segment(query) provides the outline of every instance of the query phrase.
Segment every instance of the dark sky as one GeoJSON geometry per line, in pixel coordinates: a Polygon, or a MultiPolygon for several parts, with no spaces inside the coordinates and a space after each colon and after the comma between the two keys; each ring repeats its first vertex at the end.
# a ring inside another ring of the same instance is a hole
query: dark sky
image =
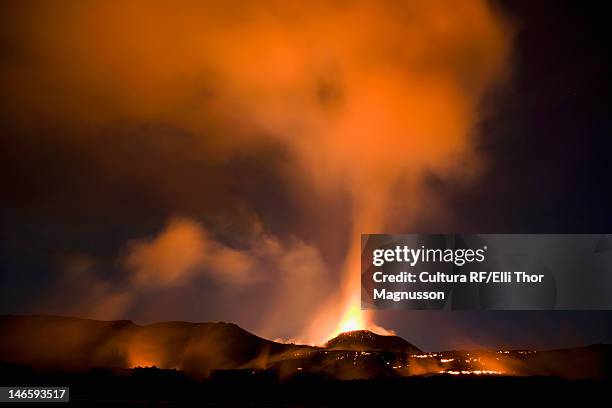
{"type": "MultiPolygon", "coordinates": [[[[612,11],[611,2],[592,2],[586,5],[575,2],[510,2],[502,3],[517,21],[516,57],[513,83],[500,95],[494,95],[489,102],[496,107],[495,117],[484,126],[480,146],[483,153],[494,158],[487,174],[480,179],[480,186],[469,191],[454,192],[449,195],[457,214],[457,225],[453,229],[462,231],[521,232],[597,233],[611,230],[612,222],[609,212],[612,194],[608,186],[611,165],[607,155],[612,145],[611,137],[612,123],[609,113],[612,91],[609,72],[611,66],[609,47],[606,40],[606,22],[612,11]]],[[[442,185],[443,195],[450,187],[442,185]]]]}
{"type": "MultiPolygon", "coordinates": [[[[291,306],[291,294],[279,295],[285,311],[273,295],[284,290],[257,276],[263,268],[282,278],[284,265],[305,265],[332,271],[340,269],[349,244],[352,187],[334,189],[333,195],[300,173],[295,180],[293,146],[269,134],[279,130],[262,127],[253,147],[238,109],[236,116],[217,112],[219,88],[215,74],[188,71],[182,64],[181,45],[170,41],[167,49],[178,50],[166,60],[155,59],[155,68],[137,66],[150,50],[131,59],[131,40],[109,34],[100,45],[97,31],[78,26],[75,38],[68,29],[60,45],[37,37],[38,33],[64,29],[43,2],[25,6],[7,1],[0,12],[0,97],[0,172],[2,179],[0,210],[0,313],[56,313],[105,318],[130,318],[140,322],[167,320],[231,320],[261,335],[290,337],[311,319],[304,310],[321,301],[343,278],[336,272],[311,277],[310,286],[327,285],[330,289],[311,288],[312,302],[291,306]],[[180,259],[189,259],[213,271],[194,278],[185,286],[180,268],[152,276],[159,281],[151,285],[141,270],[149,258],[162,263],[168,260],[157,253],[172,251],[179,245],[180,259]],[[220,277],[230,259],[245,259],[251,267],[231,277],[231,285],[220,277]],[[135,69],[115,68],[103,56],[116,53],[135,69]],[[171,115],[163,117],[158,99],[177,101],[171,115]],[[205,101],[202,115],[186,114],[196,103],[193,94],[205,101]],[[226,150],[225,139],[236,138],[249,149],[226,150]],[[105,92],[107,76],[122,84],[121,92],[105,92]],[[156,79],[160,89],[150,90],[140,74],[156,79]],[[292,323],[270,325],[265,315],[292,323]],[[197,251],[204,249],[215,255],[201,260],[197,251]],[[90,47],[96,48],[95,57],[77,50],[90,47]],[[148,102],[132,104],[132,94],[148,102]],[[145,281],[145,290],[133,289],[145,281]],[[174,93],[176,87],[191,91],[174,93]]],[[[418,213],[403,230],[409,232],[494,233],[609,233],[612,229],[610,181],[611,169],[611,64],[607,31],[612,12],[612,2],[506,1],[496,4],[515,32],[504,85],[490,87],[479,99],[483,115],[472,140],[476,157],[486,158],[486,164],[473,180],[463,183],[436,168],[427,172],[419,194],[444,208],[442,216],[425,205],[410,210],[418,213]]],[[[407,312],[378,312],[375,323],[391,329],[423,349],[512,346],[544,348],[612,341],[612,312],[407,312]]],[[[332,115],[349,95],[346,77],[327,67],[316,79],[318,103],[332,115]]],[[[80,15],[73,3],[64,9],[62,16],[80,15]]],[[[466,72],[484,76],[489,73],[467,65],[466,72]]],[[[262,101],[269,96],[249,88],[262,101]]],[[[474,92],[480,86],[468,85],[465,92],[474,92]]],[[[104,14],[100,19],[122,17],[104,14]]],[[[480,80],[468,77],[470,85],[480,80]]]]}

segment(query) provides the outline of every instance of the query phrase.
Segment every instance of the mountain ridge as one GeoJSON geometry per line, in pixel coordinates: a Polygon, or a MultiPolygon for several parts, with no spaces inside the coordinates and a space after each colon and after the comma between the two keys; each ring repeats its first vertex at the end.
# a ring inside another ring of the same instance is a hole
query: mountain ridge
{"type": "Polygon", "coordinates": [[[105,321],[57,316],[35,315],[0,315],[0,364],[16,364],[27,365],[35,369],[84,372],[97,368],[121,371],[139,367],[156,367],[160,369],[178,370],[193,378],[206,378],[212,375],[237,375],[241,371],[250,375],[259,370],[271,371],[280,378],[287,378],[297,374],[316,373],[342,379],[370,378],[391,376],[452,374],[468,372],[516,375],[541,375],[575,379],[608,378],[612,364],[612,345],[599,345],[546,351],[512,350],[453,351],[423,352],[400,336],[384,336],[365,330],[340,333],[321,347],[279,343],[259,337],[233,323],[221,322],[207,322],[195,323],[176,321],[155,323],[141,326],[129,320],[105,321]]]}

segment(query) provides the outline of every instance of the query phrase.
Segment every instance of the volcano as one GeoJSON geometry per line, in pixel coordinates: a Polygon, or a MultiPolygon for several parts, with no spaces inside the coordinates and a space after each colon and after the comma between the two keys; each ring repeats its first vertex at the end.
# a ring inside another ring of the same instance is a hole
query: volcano
{"type": "Polygon", "coordinates": [[[422,352],[417,347],[400,337],[393,335],[379,335],[368,330],[357,330],[342,333],[330,340],[325,345],[326,348],[336,350],[359,351],[383,351],[407,353],[418,353],[422,352]]]}
{"type": "Polygon", "coordinates": [[[343,380],[432,375],[478,375],[549,376],[572,379],[609,379],[612,371],[612,346],[602,345],[550,351],[508,350],[486,350],[423,352],[402,337],[381,335],[365,330],[343,332],[320,347],[304,345],[279,343],[259,337],[231,323],[217,322],[198,323],[182,322],[163,322],[141,326],[128,320],[102,321],[54,316],[0,316],[0,373],[4,365],[5,376],[12,378],[14,365],[26,365],[38,370],[51,370],[67,372],[86,372],[91,369],[106,369],[123,375],[125,371],[156,367],[155,370],[177,370],[186,376],[198,379],[245,375],[249,378],[259,371],[281,378],[310,374],[343,380]]]}

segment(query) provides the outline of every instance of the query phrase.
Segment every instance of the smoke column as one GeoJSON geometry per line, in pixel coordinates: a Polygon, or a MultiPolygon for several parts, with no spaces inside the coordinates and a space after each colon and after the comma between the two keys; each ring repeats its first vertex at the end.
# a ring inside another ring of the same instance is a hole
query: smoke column
{"type": "MultiPolygon", "coordinates": [[[[407,231],[419,210],[426,206],[423,176],[429,173],[466,180],[475,175],[483,160],[475,156],[472,142],[483,115],[480,104],[487,93],[506,79],[512,32],[506,19],[490,3],[478,0],[460,1],[435,1],[415,0],[406,2],[384,1],[319,2],[267,1],[231,3],[217,1],[169,3],[160,1],[40,2],[14,16],[15,25],[2,28],[24,53],[39,62],[33,65],[9,64],[3,66],[2,93],[13,95],[13,117],[81,129],[61,136],[64,140],[119,177],[144,177],[137,171],[138,158],[126,163],[113,162],[104,136],[87,130],[117,122],[164,123],[198,136],[196,144],[179,148],[164,138],[158,140],[159,150],[178,160],[226,161],[237,151],[252,150],[271,142],[281,144],[290,155],[290,164],[282,170],[297,205],[308,209],[311,224],[342,217],[349,217],[348,248],[344,249],[342,288],[326,304],[304,312],[312,323],[299,337],[316,343],[343,328],[377,328],[359,309],[359,233],[407,231]]],[[[321,235],[337,236],[322,223],[321,235]]]]}

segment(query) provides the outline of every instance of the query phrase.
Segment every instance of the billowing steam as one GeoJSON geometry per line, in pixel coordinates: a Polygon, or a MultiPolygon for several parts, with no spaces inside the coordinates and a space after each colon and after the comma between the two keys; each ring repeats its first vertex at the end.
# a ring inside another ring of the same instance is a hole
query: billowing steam
{"type": "MultiPolygon", "coordinates": [[[[298,316],[312,305],[312,301],[320,296],[318,292],[326,284],[325,277],[327,270],[316,248],[296,239],[283,243],[276,237],[258,232],[245,242],[240,250],[232,248],[210,238],[210,233],[201,224],[183,217],[174,217],[157,236],[128,242],[120,259],[123,271],[122,279],[112,281],[105,279],[94,259],[84,255],[75,255],[66,260],[63,266],[64,274],[56,289],[57,296],[50,295],[44,306],[47,313],[82,315],[100,319],[120,319],[146,298],[162,298],[160,291],[173,289],[184,290],[199,279],[212,279],[217,283],[219,290],[226,291],[235,298],[242,289],[258,285],[271,286],[276,295],[275,304],[279,305],[268,312],[258,330],[273,334],[280,326],[289,327],[295,334],[301,330],[301,319],[287,321],[287,315],[298,316]],[[306,287],[295,283],[308,282],[306,287]],[[67,292],[78,296],[66,296],[67,292]]],[[[154,303],[149,308],[156,313],[149,318],[153,320],[160,314],[160,304],[154,303]]]]}
{"type": "Polygon", "coordinates": [[[183,283],[189,280],[192,274],[200,270],[225,283],[232,283],[238,285],[246,284],[259,277],[259,273],[254,267],[254,257],[244,252],[230,248],[210,239],[206,231],[194,221],[186,219],[173,219],[162,233],[153,240],[129,243],[129,249],[124,261],[128,270],[132,272],[134,283],[141,286],[166,286],[183,283]]]}
{"type": "MultiPolygon", "coordinates": [[[[289,157],[281,171],[296,206],[322,231],[305,242],[281,243],[280,238],[261,233],[262,242],[249,242],[238,250],[221,242],[194,219],[172,219],[160,236],[128,243],[121,258],[131,285],[149,289],[183,284],[203,274],[232,285],[247,285],[270,278],[261,267],[271,255],[292,278],[290,287],[306,288],[323,281],[325,245],[329,242],[349,241],[348,247],[337,249],[345,255],[341,293],[319,308],[308,302],[308,289],[299,293],[276,292],[284,306],[297,302],[301,321],[312,321],[300,338],[317,342],[329,338],[342,320],[342,328],[374,327],[359,312],[359,233],[405,231],[424,205],[422,176],[430,172],[462,178],[472,176],[480,164],[472,149],[473,136],[482,117],[479,105],[487,91],[505,77],[511,37],[505,19],[485,1],[440,1],[418,0],[403,2],[382,1],[320,2],[265,1],[229,3],[220,1],[193,2],[117,1],[95,2],[44,2],[14,18],[20,25],[3,29],[10,34],[13,29],[24,58],[37,60],[37,64],[16,63],[3,67],[2,91],[13,96],[16,116],[78,130],[62,134],[63,142],[81,150],[98,167],[118,178],[160,185],[166,205],[171,211],[183,183],[142,163],[224,162],[243,151],[254,151],[270,144],[280,145],[289,157]],[[122,159],[112,147],[122,144],[122,133],[95,132],[91,129],[110,128],[118,123],[163,124],[196,137],[187,142],[152,133],[147,140],[146,160],[138,154],[122,159]],[[347,216],[349,227],[339,232],[330,221],[347,216]]],[[[271,317],[264,328],[269,334],[289,320],[271,317]]],[[[197,191],[197,182],[188,187],[197,191]]]]}

